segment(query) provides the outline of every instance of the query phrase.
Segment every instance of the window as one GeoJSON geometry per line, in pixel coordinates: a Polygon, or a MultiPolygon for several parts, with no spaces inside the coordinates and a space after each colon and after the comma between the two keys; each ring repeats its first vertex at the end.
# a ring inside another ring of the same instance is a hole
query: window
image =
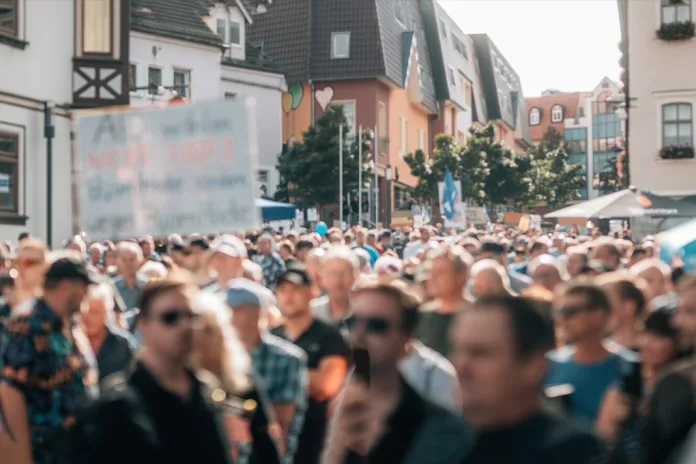
{"type": "Polygon", "coordinates": [[[18,213],[18,206],[19,200],[18,196],[19,168],[19,147],[18,138],[15,134],[0,133],[0,211],[8,213],[18,213]]]}
{"type": "Polygon", "coordinates": [[[258,171],[257,172],[257,181],[260,182],[264,183],[268,182],[268,177],[269,172],[266,170],[260,170],[258,171]]]}
{"type": "Polygon", "coordinates": [[[692,139],[692,124],[693,120],[692,113],[692,105],[688,103],[663,104],[662,111],[662,146],[678,145],[689,146],[693,146],[692,139]]]}
{"type": "Polygon", "coordinates": [[[395,15],[396,19],[402,27],[406,27],[406,23],[404,13],[402,6],[397,4],[394,8],[395,8],[395,15]]]}
{"type": "Polygon", "coordinates": [[[453,45],[456,51],[464,58],[468,60],[468,53],[467,49],[466,44],[457,37],[454,35],[452,35],[452,39],[453,45]]]}
{"type": "Polygon", "coordinates": [[[532,126],[536,126],[540,124],[540,110],[537,108],[533,108],[530,110],[529,119],[529,125],[532,126]]]}
{"type": "Polygon", "coordinates": [[[401,123],[400,142],[400,154],[402,157],[408,154],[408,122],[406,118],[400,118],[401,123]]]}
{"type": "Polygon", "coordinates": [[[226,28],[227,22],[226,20],[222,18],[218,18],[216,21],[216,32],[223,42],[227,41],[226,40],[226,28]]]}
{"type": "Polygon", "coordinates": [[[691,0],[661,0],[661,19],[663,24],[668,24],[691,21],[692,14],[691,11],[691,0]]]}
{"type": "Polygon", "coordinates": [[[448,36],[447,31],[447,27],[445,21],[441,19],[440,22],[440,26],[442,38],[445,40],[447,40],[448,36]]]}
{"type": "Polygon", "coordinates": [[[350,57],[350,32],[333,32],[332,34],[332,38],[331,59],[345,59],[350,57]]]}
{"type": "Polygon", "coordinates": [[[410,20],[410,24],[411,30],[415,32],[417,29],[417,21],[415,17],[411,15],[410,20]]]}
{"type": "MultiPolygon", "coordinates": [[[[82,49],[84,54],[110,54],[112,42],[112,0],[83,0],[82,7],[82,49]]],[[[8,0],[0,0],[5,2],[8,0]]]]}
{"type": "Polygon", "coordinates": [[[564,114],[563,107],[560,105],[555,105],[552,107],[551,114],[551,122],[554,123],[558,123],[562,122],[564,118],[564,114]]]}
{"type": "Polygon", "coordinates": [[[480,70],[480,66],[479,61],[476,57],[474,63],[475,66],[475,70],[478,76],[481,72],[480,70]]]}
{"type": "Polygon", "coordinates": [[[451,86],[456,88],[456,84],[454,70],[450,65],[448,68],[448,77],[450,86],[451,86]]]}
{"type": "MultiPolygon", "coordinates": [[[[386,107],[385,103],[380,101],[378,104],[378,137],[385,137],[387,134],[387,116],[386,107]]],[[[382,143],[379,144],[382,146],[382,143]]]]}
{"type": "Polygon", "coordinates": [[[130,64],[129,73],[129,87],[130,91],[137,91],[137,65],[135,64],[130,64]]]}
{"type": "Polygon", "coordinates": [[[236,45],[241,45],[241,26],[239,22],[230,20],[229,23],[229,44],[236,45]]]}
{"type": "Polygon", "coordinates": [[[343,108],[343,111],[346,118],[349,131],[348,135],[354,135],[356,127],[356,106],[355,102],[335,102],[334,104],[343,108]]]}
{"type": "Polygon", "coordinates": [[[153,95],[157,94],[158,87],[162,85],[162,69],[155,67],[149,67],[148,72],[148,90],[149,94],[153,95]]]}
{"type": "Polygon", "coordinates": [[[473,95],[471,82],[462,74],[460,74],[460,79],[461,87],[465,93],[466,105],[471,106],[472,105],[473,95]]]}
{"type": "Polygon", "coordinates": [[[183,97],[190,97],[190,71],[186,70],[182,70],[174,69],[173,82],[173,89],[177,92],[178,96],[183,97]]]}
{"type": "Polygon", "coordinates": [[[0,0],[0,34],[7,35],[14,37],[18,37],[18,16],[19,0],[0,0]]]}
{"type": "Polygon", "coordinates": [[[425,151],[426,147],[426,134],[424,130],[423,129],[419,129],[419,149],[425,151]]]}

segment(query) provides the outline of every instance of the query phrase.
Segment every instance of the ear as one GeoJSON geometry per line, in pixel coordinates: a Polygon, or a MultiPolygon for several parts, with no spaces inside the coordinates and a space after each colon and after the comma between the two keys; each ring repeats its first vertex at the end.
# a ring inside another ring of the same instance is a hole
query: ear
{"type": "Polygon", "coordinates": [[[535,354],[525,361],[524,366],[521,371],[522,379],[527,385],[534,384],[543,384],[548,372],[548,360],[544,354],[538,353],[540,354],[535,354]]]}

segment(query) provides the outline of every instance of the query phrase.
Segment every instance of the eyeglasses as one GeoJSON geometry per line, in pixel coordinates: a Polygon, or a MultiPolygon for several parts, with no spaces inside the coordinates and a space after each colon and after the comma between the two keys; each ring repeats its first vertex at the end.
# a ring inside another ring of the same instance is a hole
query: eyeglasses
{"type": "Polygon", "coordinates": [[[354,331],[359,324],[364,328],[365,332],[376,335],[382,335],[389,331],[392,325],[390,321],[384,318],[376,317],[360,317],[353,315],[351,315],[344,319],[345,324],[349,331],[354,331]]]}
{"type": "Polygon", "coordinates": [[[588,312],[590,308],[586,306],[566,306],[568,307],[563,307],[556,310],[556,314],[565,319],[570,319],[584,312],[588,312]]]}
{"type": "Polygon", "coordinates": [[[162,312],[158,317],[159,321],[164,325],[170,327],[176,326],[182,322],[192,322],[197,320],[199,315],[188,310],[182,309],[173,309],[162,312]]]}

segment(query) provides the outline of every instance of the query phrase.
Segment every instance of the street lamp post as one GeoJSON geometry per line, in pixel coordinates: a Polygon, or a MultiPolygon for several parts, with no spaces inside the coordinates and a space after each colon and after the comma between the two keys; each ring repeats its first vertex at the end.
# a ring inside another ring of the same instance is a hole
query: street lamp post
{"type": "Polygon", "coordinates": [[[385,173],[386,179],[386,228],[391,229],[392,205],[392,177],[393,179],[392,166],[389,164],[387,164],[385,173]]]}
{"type": "Polygon", "coordinates": [[[53,191],[52,187],[53,173],[52,175],[53,147],[53,139],[55,135],[55,128],[53,118],[53,111],[55,107],[55,103],[47,100],[44,104],[44,136],[46,140],[46,243],[50,249],[52,245],[52,195],[53,191]]]}

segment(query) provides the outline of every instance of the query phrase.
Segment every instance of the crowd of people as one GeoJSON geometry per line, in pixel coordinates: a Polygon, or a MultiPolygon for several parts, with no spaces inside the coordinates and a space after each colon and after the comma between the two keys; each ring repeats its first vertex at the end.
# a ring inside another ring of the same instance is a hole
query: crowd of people
{"type": "Polygon", "coordinates": [[[482,463],[683,464],[696,462],[696,280],[683,272],[679,264],[659,261],[659,246],[650,236],[638,243],[619,237],[520,231],[497,226],[491,230],[456,233],[439,226],[410,230],[329,229],[325,234],[297,231],[178,236],[89,243],[87,237],[75,236],[60,250],[49,250],[42,241],[23,233],[15,244],[0,244],[0,461],[4,464],[122,463],[337,464],[341,463],[474,464],[482,463]]]}

